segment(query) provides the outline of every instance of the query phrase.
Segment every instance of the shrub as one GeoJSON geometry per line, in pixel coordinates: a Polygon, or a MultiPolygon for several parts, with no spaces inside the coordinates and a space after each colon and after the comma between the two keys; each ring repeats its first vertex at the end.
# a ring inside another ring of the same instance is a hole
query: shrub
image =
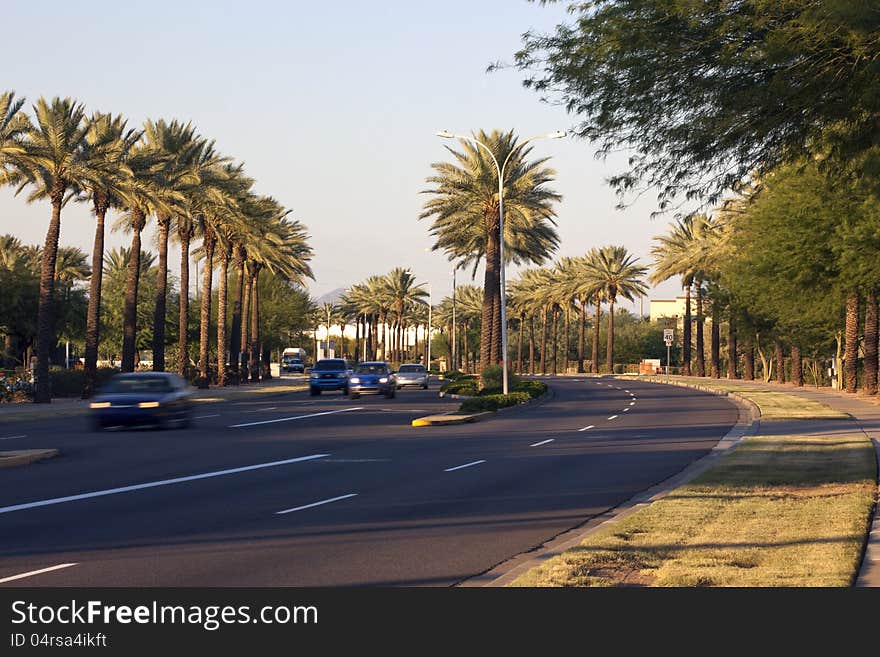
{"type": "Polygon", "coordinates": [[[512,406],[528,402],[530,398],[529,394],[525,392],[513,392],[507,395],[497,394],[483,395],[465,400],[460,406],[459,410],[462,412],[474,412],[495,411],[501,408],[512,406]]]}
{"type": "MultiPolygon", "coordinates": [[[[52,396],[59,397],[77,397],[81,396],[85,383],[85,370],[71,370],[58,368],[50,370],[50,377],[52,396]]],[[[112,376],[119,372],[114,368],[98,368],[96,372],[96,382],[98,387],[103,386],[112,376]]]]}
{"type": "Polygon", "coordinates": [[[521,380],[516,386],[515,391],[527,393],[532,399],[539,397],[547,392],[548,388],[547,384],[541,381],[533,380],[521,380]]]}
{"type": "Polygon", "coordinates": [[[33,399],[34,389],[33,383],[28,374],[17,374],[10,377],[4,377],[0,376],[0,402],[7,403],[16,403],[29,401],[33,399]]]}
{"type": "Polygon", "coordinates": [[[440,391],[449,394],[474,395],[478,395],[478,382],[476,377],[469,376],[465,377],[461,377],[443,384],[440,391]]]}
{"type": "MultiPolygon", "coordinates": [[[[495,365],[487,368],[480,374],[481,389],[493,391],[503,389],[503,367],[500,365],[495,365]]],[[[514,390],[519,382],[519,378],[510,372],[508,372],[508,386],[510,390],[514,390]]]]}

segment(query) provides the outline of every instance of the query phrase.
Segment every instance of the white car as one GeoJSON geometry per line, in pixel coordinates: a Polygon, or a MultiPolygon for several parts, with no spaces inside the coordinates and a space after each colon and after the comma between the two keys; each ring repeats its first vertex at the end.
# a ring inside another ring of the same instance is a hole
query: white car
{"type": "Polygon", "coordinates": [[[417,386],[428,390],[429,374],[424,365],[418,364],[402,364],[396,373],[397,385],[397,390],[407,386],[417,386]]]}

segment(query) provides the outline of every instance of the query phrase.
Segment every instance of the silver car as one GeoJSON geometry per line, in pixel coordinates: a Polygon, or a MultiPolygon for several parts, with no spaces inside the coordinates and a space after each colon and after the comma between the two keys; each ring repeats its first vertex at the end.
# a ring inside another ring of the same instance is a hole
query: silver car
{"type": "Polygon", "coordinates": [[[397,390],[407,386],[417,386],[428,390],[429,374],[424,365],[416,364],[402,364],[396,374],[397,386],[397,390]]]}

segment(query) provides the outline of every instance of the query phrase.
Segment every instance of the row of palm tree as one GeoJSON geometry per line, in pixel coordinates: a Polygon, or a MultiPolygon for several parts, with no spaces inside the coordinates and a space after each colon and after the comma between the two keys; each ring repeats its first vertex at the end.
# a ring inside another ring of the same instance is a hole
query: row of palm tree
{"type": "Polygon", "coordinates": [[[112,208],[120,213],[120,223],[132,236],[124,309],[122,371],[135,370],[136,306],[140,271],[141,235],[150,218],[156,221],[159,251],[153,341],[154,370],[164,371],[164,324],[167,294],[168,244],[174,229],[181,248],[180,334],[178,372],[186,374],[190,366],[187,324],[189,313],[189,262],[192,240],[202,240],[198,253],[203,260],[198,376],[200,386],[208,386],[210,345],[209,326],[213,270],[219,266],[217,349],[217,380],[220,385],[227,383],[227,354],[231,352],[233,381],[258,376],[259,312],[258,280],[263,270],[300,284],[313,275],[308,264],[312,254],[304,227],[275,198],[257,195],[242,165],[219,153],[213,141],[201,136],[190,123],[147,120],[142,129],[129,128],[124,117],[97,112],[88,117],[83,105],[68,98],[38,99],[33,106],[33,119],[23,112],[23,101],[12,92],[0,93],[0,183],[16,186],[16,194],[29,189],[27,201],[49,200],[52,210],[41,262],[37,341],[35,402],[50,402],[49,353],[54,344],[53,325],[55,271],[63,206],[71,199],[91,203],[96,219],[87,323],[85,397],[93,393],[99,336],[101,280],[106,214],[112,208]],[[234,300],[231,343],[226,328],[227,279],[230,262],[236,267],[238,284],[234,300]],[[248,366],[239,371],[239,352],[250,353],[248,366]]]}
{"type": "Polygon", "coordinates": [[[563,314],[565,336],[562,344],[569,344],[569,318],[576,313],[578,317],[578,372],[584,372],[585,348],[585,336],[588,308],[595,308],[591,363],[593,372],[599,373],[599,330],[602,304],[608,304],[608,325],[605,370],[613,373],[614,329],[614,306],[620,298],[631,300],[646,293],[647,289],[643,281],[647,271],[625,247],[611,245],[592,249],[584,257],[565,257],[557,261],[553,267],[526,270],[511,286],[511,307],[520,319],[518,354],[519,369],[523,372],[523,327],[529,326],[530,373],[535,371],[534,319],[539,316],[543,318],[540,354],[542,372],[547,372],[547,327],[552,327],[551,371],[557,373],[558,316],[563,314]]]}
{"type": "MultiPolygon", "coordinates": [[[[344,294],[337,308],[339,323],[344,335],[344,323],[353,321],[356,327],[355,346],[355,356],[361,353],[361,340],[365,341],[365,349],[369,359],[383,358],[393,362],[402,362],[406,358],[405,335],[409,328],[428,327],[427,299],[430,295],[425,289],[425,283],[417,283],[415,275],[407,268],[398,267],[385,275],[374,275],[364,281],[351,286],[344,294]]],[[[429,329],[422,333],[429,339],[429,329]]]]}

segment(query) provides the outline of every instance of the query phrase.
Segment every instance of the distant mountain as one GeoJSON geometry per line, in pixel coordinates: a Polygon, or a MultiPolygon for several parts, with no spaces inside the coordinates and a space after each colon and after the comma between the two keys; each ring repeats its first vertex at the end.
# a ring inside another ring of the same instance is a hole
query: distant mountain
{"type": "Polygon", "coordinates": [[[337,288],[321,296],[316,299],[316,303],[320,306],[326,303],[330,303],[334,304],[338,303],[344,294],[346,290],[345,288],[337,288]]]}

